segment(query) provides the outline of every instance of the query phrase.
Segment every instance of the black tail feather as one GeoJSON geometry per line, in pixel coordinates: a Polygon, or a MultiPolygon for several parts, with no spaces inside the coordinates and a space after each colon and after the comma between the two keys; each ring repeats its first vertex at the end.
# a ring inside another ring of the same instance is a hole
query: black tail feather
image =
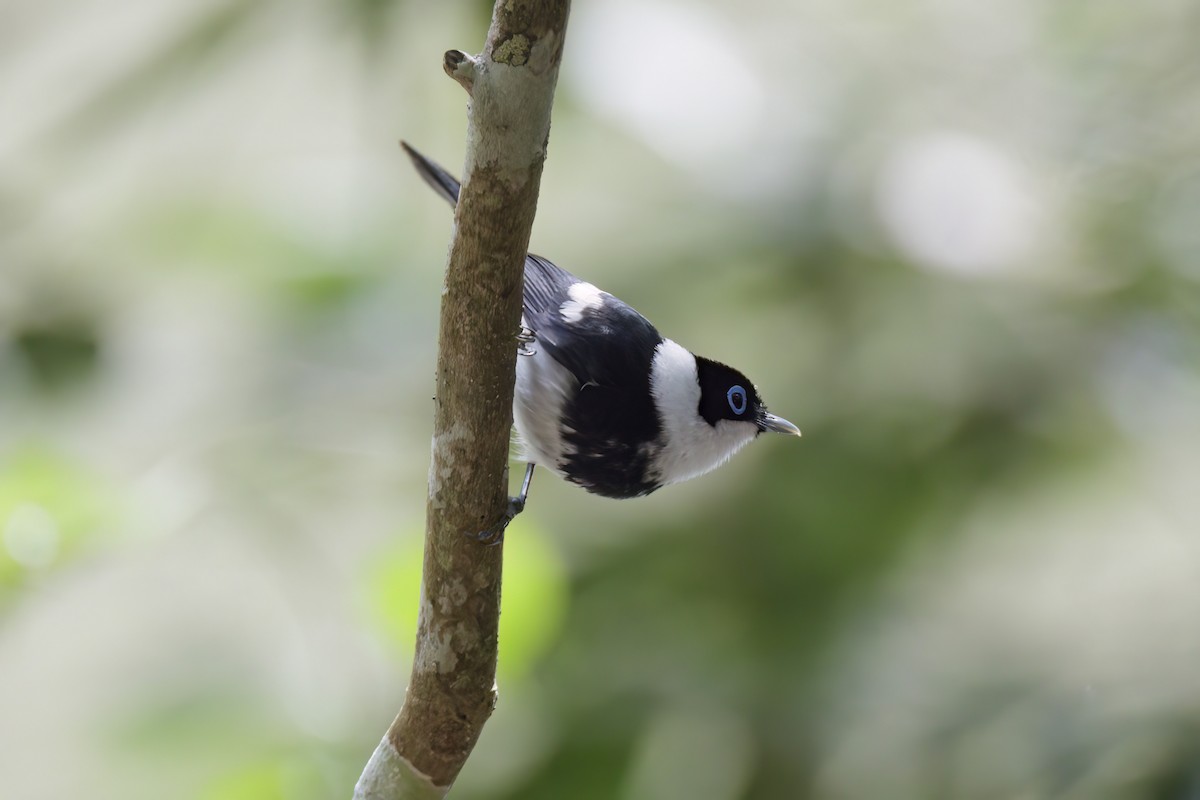
{"type": "Polygon", "coordinates": [[[404,141],[400,141],[400,145],[411,159],[422,179],[454,207],[457,203],[461,183],[437,164],[427,158],[404,141]]]}

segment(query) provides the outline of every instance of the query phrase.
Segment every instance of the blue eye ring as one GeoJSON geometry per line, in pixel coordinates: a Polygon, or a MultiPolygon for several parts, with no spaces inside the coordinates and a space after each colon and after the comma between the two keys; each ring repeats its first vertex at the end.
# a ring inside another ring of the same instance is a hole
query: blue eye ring
{"type": "Polygon", "coordinates": [[[745,413],[748,401],[748,396],[746,390],[740,385],[734,385],[727,391],[727,400],[730,407],[733,412],[738,415],[745,413]]]}

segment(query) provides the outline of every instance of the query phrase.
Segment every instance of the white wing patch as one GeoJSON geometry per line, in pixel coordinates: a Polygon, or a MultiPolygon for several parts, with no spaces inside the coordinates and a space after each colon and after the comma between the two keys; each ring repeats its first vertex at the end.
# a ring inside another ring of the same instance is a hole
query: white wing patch
{"type": "Polygon", "coordinates": [[[568,289],[569,300],[565,301],[560,308],[560,313],[564,322],[575,323],[582,321],[584,313],[589,309],[599,308],[603,304],[605,293],[592,284],[581,281],[571,285],[568,289]]]}

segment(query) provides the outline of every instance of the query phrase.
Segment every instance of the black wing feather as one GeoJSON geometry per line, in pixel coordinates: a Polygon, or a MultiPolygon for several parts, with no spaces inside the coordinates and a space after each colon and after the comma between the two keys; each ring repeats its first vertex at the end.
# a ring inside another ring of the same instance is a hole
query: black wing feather
{"type": "Polygon", "coordinates": [[[524,266],[523,308],[528,326],[535,332],[561,322],[561,305],[569,299],[569,289],[571,285],[580,282],[580,279],[546,259],[533,254],[527,254],[524,266]]]}

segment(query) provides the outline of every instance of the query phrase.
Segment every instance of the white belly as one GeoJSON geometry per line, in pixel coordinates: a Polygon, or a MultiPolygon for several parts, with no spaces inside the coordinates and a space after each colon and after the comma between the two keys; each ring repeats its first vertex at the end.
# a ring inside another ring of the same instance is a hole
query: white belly
{"type": "Polygon", "coordinates": [[[560,423],[563,408],[567,401],[578,390],[576,378],[534,342],[528,347],[535,352],[531,355],[518,355],[513,407],[514,423],[520,442],[524,459],[562,475],[561,462],[565,454],[560,423]]]}

